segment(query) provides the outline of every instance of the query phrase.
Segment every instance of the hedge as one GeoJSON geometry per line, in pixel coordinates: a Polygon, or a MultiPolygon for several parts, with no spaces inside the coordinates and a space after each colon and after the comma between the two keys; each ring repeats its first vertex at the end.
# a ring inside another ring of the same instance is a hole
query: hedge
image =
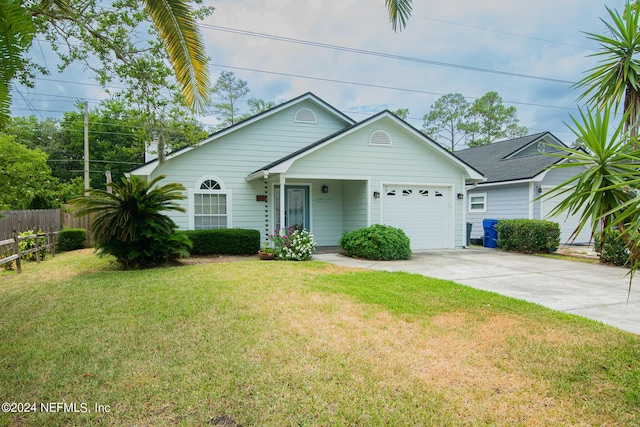
{"type": "Polygon", "coordinates": [[[560,228],[558,223],[544,220],[514,219],[512,220],[499,220],[496,226],[498,237],[498,246],[500,249],[528,253],[537,253],[544,252],[548,253],[557,249],[560,243],[560,228]]]}
{"type": "Polygon", "coordinates": [[[260,232],[256,230],[244,229],[213,229],[211,230],[187,230],[178,232],[186,234],[193,243],[190,253],[193,255],[201,255],[218,254],[233,255],[256,254],[260,247],[260,232]]]}
{"type": "Polygon", "coordinates": [[[352,232],[344,233],[339,242],[340,246],[345,252],[347,256],[376,260],[389,260],[410,259],[412,254],[410,246],[410,240],[403,230],[385,225],[378,224],[368,227],[359,229],[352,232]]]}
{"type": "Polygon", "coordinates": [[[83,228],[68,228],[60,230],[56,243],[57,250],[62,251],[70,251],[85,248],[87,241],[87,231],[83,228]]]}

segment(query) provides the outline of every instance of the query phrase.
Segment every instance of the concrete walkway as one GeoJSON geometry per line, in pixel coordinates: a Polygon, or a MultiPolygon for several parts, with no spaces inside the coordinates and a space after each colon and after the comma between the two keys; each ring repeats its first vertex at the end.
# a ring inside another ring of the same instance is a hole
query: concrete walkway
{"type": "Polygon", "coordinates": [[[627,302],[629,279],[627,275],[628,269],[623,268],[503,252],[493,249],[473,248],[469,249],[415,252],[411,260],[403,261],[374,261],[353,259],[337,253],[314,254],[313,259],[344,266],[378,270],[411,272],[442,279],[451,280],[461,284],[540,304],[555,310],[579,315],[605,323],[636,334],[640,334],[640,274],[634,282],[628,304],[627,302]]]}

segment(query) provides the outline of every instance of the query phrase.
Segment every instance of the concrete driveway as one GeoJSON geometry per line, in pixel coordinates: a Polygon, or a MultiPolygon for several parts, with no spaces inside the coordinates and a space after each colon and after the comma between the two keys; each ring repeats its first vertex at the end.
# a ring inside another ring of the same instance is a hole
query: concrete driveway
{"type": "Polygon", "coordinates": [[[540,304],[549,308],[590,318],[636,334],[640,334],[640,274],[633,284],[628,304],[627,302],[629,279],[626,275],[629,269],[503,252],[492,249],[474,247],[468,249],[415,252],[411,260],[403,261],[374,261],[353,259],[337,253],[313,255],[313,259],[344,266],[378,270],[410,272],[452,281],[472,287],[540,304]]]}

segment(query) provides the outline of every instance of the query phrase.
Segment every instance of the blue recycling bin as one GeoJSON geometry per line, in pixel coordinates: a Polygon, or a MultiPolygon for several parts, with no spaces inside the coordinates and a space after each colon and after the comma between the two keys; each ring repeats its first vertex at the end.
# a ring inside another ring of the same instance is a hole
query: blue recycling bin
{"type": "Polygon", "coordinates": [[[498,221],[497,219],[484,219],[483,222],[484,233],[483,246],[489,248],[497,248],[498,244],[497,243],[498,235],[496,226],[498,221]]]}

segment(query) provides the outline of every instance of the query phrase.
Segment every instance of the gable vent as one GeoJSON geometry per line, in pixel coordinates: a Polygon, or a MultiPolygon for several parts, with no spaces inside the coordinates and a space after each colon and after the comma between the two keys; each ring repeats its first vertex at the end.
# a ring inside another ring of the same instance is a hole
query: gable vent
{"type": "Polygon", "coordinates": [[[317,118],[314,112],[311,110],[307,108],[302,108],[297,111],[295,115],[294,121],[296,122],[303,123],[317,123],[317,118]]]}
{"type": "Polygon", "coordinates": [[[384,146],[391,146],[392,144],[391,138],[389,134],[382,130],[377,130],[371,134],[369,140],[369,145],[384,146]]]}

